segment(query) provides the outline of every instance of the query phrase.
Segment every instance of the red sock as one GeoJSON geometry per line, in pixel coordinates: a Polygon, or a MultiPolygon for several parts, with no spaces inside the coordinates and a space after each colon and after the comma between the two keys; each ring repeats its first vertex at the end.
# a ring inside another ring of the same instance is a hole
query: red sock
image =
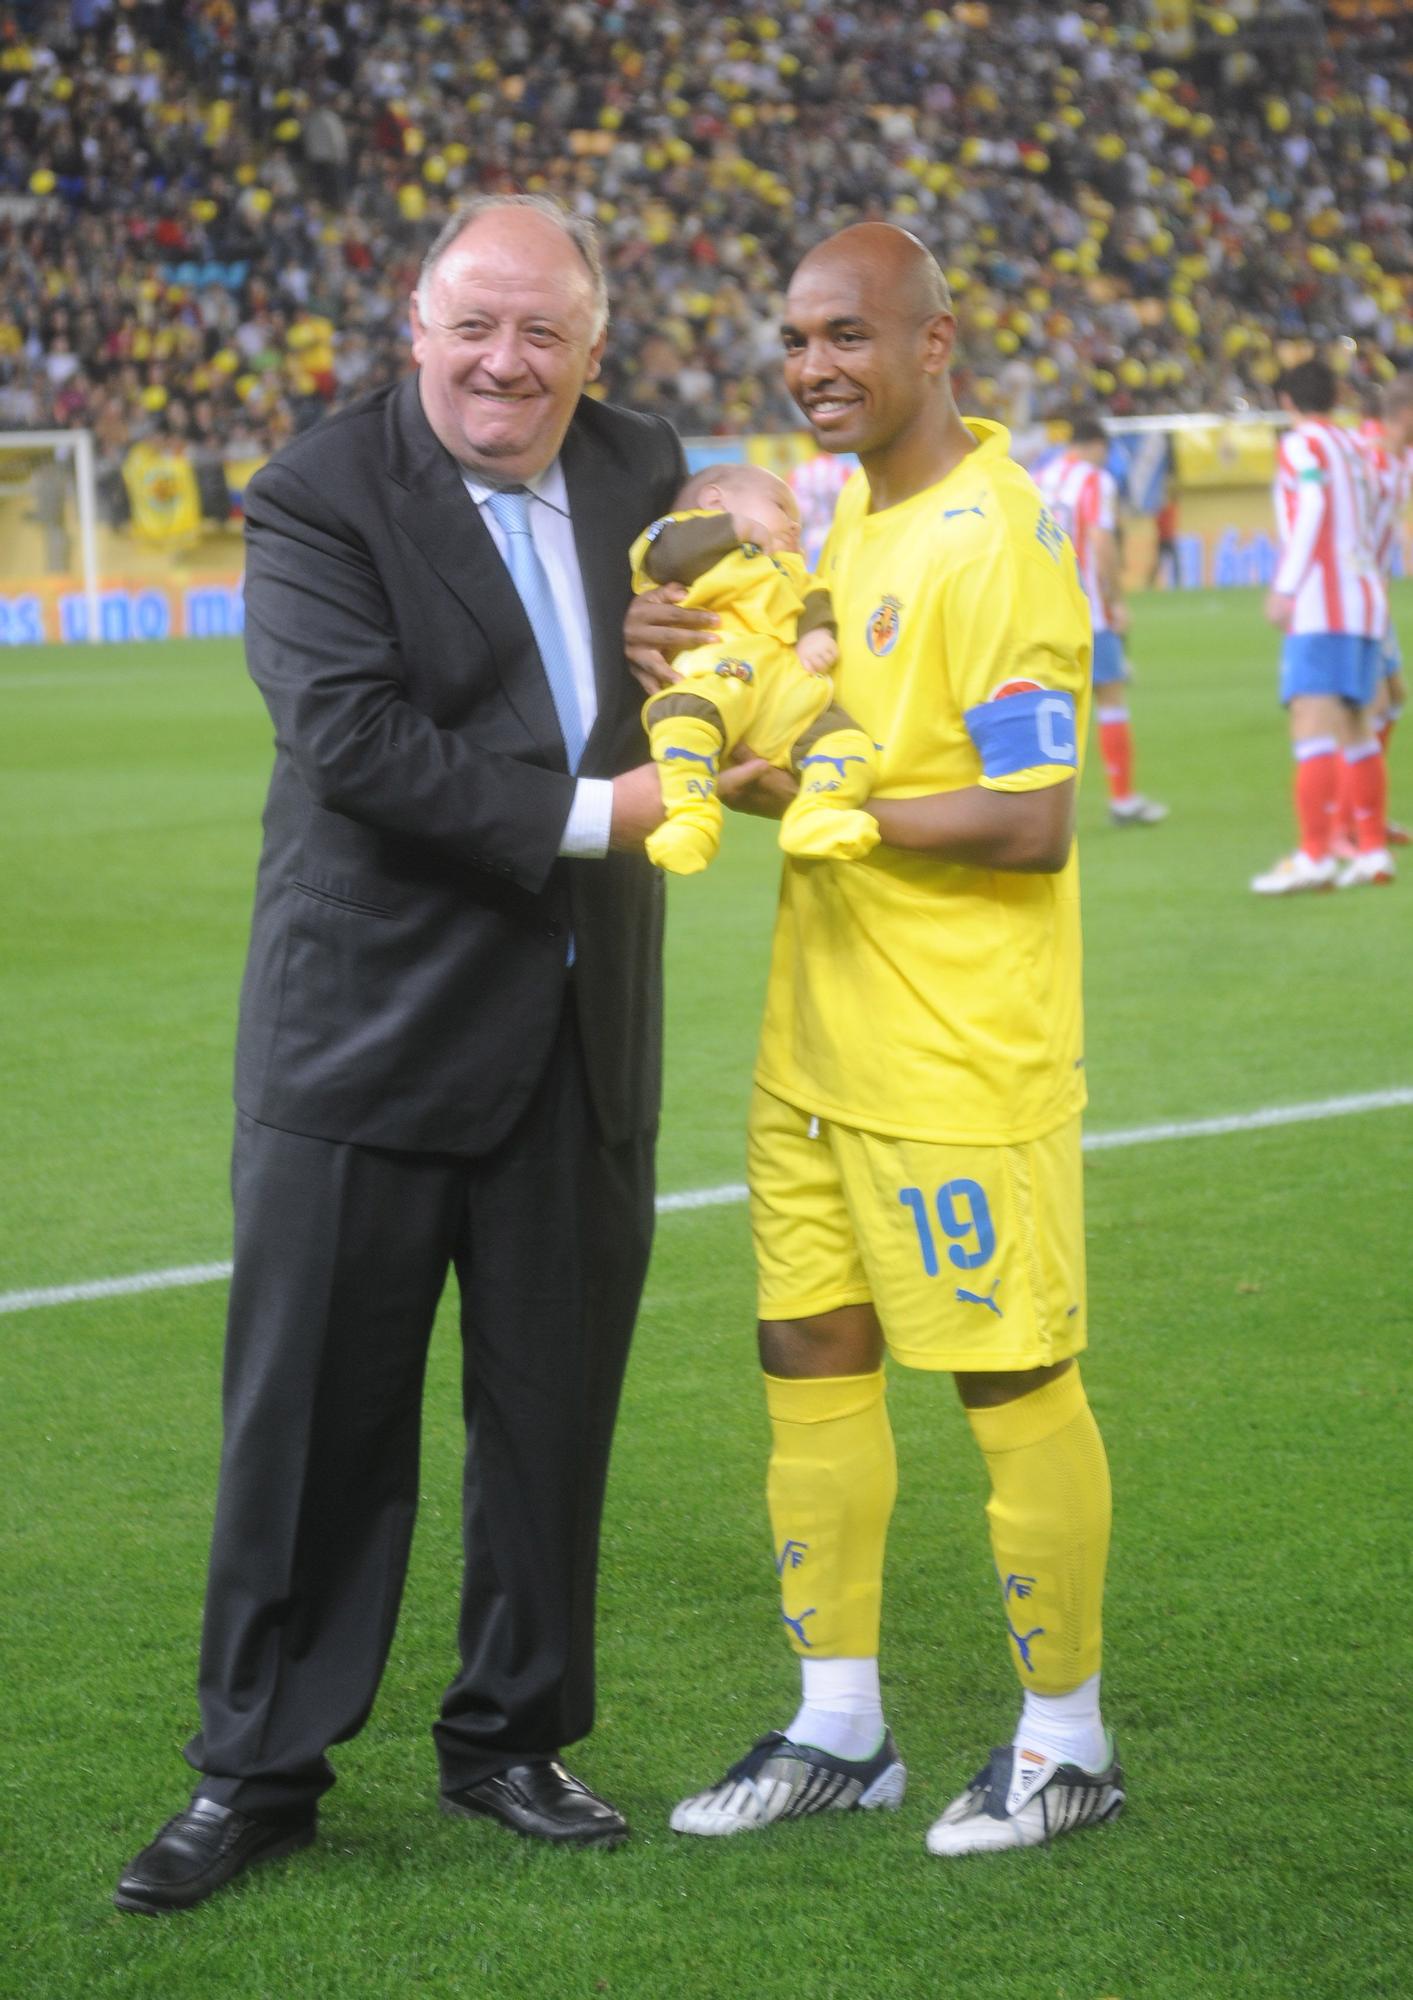
{"type": "Polygon", "coordinates": [[[1111,801],[1117,804],[1127,800],[1133,793],[1133,754],[1129,718],[1126,709],[1105,709],[1097,710],[1097,723],[1101,755],[1106,774],[1111,801]]]}
{"type": "Polygon", "coordinates": [[[1351,779],[1351,768],[1342,756],[1338,763],[1333,829],[1333,837],[1346,843],[1351,849],[1356,843],[1356,834],[1353,789],[1351,779]]]}
{"type": "Polygon", "coordinates": [[[1353,810],[1355,839],[1360,853],[1382,848],[1386,843],[1386,769],[1382,750],[1375,739],[1346,751],[1343,759],[1353,810]]]}
{"type": "Polygon", "coordinates": [[[1333,739],[1321,738],[1295,744],[1295,806],[1302,850],[1313,860],[1323,860],[1328,856],[1335,815],[1340,762],[1333,739]]]}

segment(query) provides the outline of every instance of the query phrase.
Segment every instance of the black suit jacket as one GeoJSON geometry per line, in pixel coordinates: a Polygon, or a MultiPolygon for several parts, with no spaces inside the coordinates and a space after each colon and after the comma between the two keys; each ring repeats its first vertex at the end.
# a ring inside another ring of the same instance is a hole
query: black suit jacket
{"type": "MultiPolygon", "coordinates": [[[[568,932],[575,938],[575,993],[595,1110],[609,1144],[652,1129],[659,1104],[661,879],[640,855],[567,862],[556,857],[575,787],[532,632],[513,585],[455,463],[428,427],[413,377],[334,416],[281,451],[247,487],[246,658],[276,725],[276,747],[237,1040],[236,1103],[257,1121],[298,1133],[399,1149],[476,1154],[493,1147],[513,1125],[543,1069],[562,1008],[568,932]]],[[[623,661],[622,621],[630,595],[629,545],[670,504],[684,472],[681,446],[666,422],[581,399],[561,453],[592,630],[599,713],[579,771],[608,777],[646,759],[638,690],[623,661]]]]}

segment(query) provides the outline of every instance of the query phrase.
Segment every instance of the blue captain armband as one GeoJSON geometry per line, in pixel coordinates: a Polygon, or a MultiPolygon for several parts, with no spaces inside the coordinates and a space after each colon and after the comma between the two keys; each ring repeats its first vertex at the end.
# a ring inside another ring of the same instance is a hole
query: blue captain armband
{"type": "Polygon", "coordinates": [[[1077,744],[1074,700],[1069,693],[1033,687],[980,702],[964,712],[964,723],[982,761],[984,778],[996,780],[1042,766],[1077,767],[1077,744]]]}

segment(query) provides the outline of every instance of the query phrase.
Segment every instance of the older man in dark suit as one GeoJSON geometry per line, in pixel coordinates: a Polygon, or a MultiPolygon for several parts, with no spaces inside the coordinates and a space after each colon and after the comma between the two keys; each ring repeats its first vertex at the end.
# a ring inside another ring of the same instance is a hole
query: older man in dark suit
{"type": "Polygon", "coordinates": [[[669,426],[586,398],[605,344],[606,298],[592,232],[543,200],[479,200],[455,216],[428,253],[411,313],[418,374],[338,415],[281,452],[248,488],[247,653],[277,734],[237,1047],[234,1270],[227,1341],[222,1459],[201,1660],[196,1794],[120,1878],[118,1907],[155,1914],[193,1906],[245,1869],[312,1840],[330,1745],[353,1737],[368,1716],[394,1630],[416,1506],[420,1404],[427,1339],[449,1268],[460,1284],[467,1439],[460,1664],[435,1725],[443,1807],[561,1844],[616,1845],[627,1823],[563,1768],[558,1751],[591,1727],[597,1535],[614,1417],[650,1242],[660,1046],[660,883],[639,850],[661,811],[621,645],[632,539],[669,504],[685,468],[669,426]]]}

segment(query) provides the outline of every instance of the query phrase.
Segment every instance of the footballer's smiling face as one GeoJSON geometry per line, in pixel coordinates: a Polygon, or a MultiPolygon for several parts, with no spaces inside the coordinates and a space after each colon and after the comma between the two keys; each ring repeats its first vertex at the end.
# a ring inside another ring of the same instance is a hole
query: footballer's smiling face
{"type": "Polygon", "coordinates": [[[491,210],[470,224],[436,264],[421,295],[412,300],[413,353],[420,370],[420,395],[427,420],[438,439],[463,467],[501,485],[535,478],[555,460],[583,388],[597,376],[607,334],[599,324],[593,279],[575,242],[551,219],[522,209],[491,210]]]}
{"type": "Polygon", "coordinates": [[[950,360],[956,328],[952,314],[928,309],[903,274],[880,268],[886,261],[862,247],[826,245],[805,259],[790,285],[782,328],[785,383],[823,449],[838,452],[854,451],[865,459],[899,444],[915,428],[950,360]]]}

